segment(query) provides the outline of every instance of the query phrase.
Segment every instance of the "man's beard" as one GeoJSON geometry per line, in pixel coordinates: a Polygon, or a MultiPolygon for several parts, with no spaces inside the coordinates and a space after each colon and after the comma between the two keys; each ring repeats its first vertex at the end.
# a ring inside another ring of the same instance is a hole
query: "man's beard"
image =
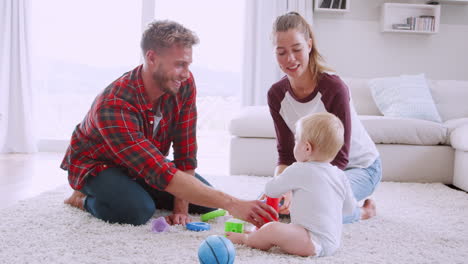
{"type": "Polygon", "coordinates": [[[160,87],[161,91],[165,93],[167,93],[171,95],[176,95],[176,92],[173,90],[167,85],[170,80],[171,80],[161,68],[160,65],[157,70],[153,72],[152,77],[158,87],[160,87]]]}

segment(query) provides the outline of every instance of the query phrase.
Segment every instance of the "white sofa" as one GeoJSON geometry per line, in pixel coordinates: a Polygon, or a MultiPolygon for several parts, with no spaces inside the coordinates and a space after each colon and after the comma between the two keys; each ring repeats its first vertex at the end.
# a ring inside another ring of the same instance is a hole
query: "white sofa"
{"type": "MultiPolygon", "coordinates": [[[[343,79],[350,89],[354,106],[364,126],[377,146],[381,156],[384,181],[419,182],[441,182],[447,184],[452,184],[468,192],[468,81],[443,80],[439,81],[428,81],[435,104],[442,119],[443,123],[414,119],[385,117],[380,112],[374,102],[366,79],[343,79]]],[[[252,106],[243,108],[239,114],[230,121],[229,130],[231,135],[230,150],[230,174],[258,175],[271,176],[277,163],[277,156],[274,126],[267,106],[252,106]]]]}

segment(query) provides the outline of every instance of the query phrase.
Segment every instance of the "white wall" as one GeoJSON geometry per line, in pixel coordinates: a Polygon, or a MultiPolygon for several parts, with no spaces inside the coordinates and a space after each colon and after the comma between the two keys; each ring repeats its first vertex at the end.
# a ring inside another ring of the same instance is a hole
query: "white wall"
{"type": "Polygon", "coordinates": [[[385,2],[412,2],[409,1],[360,0],[351,0],[351,12],[343,14],[314,13],[314,30],[318,48],[325,58],[327,63],[343,77],[378,77],[407,74],[425,73],[429,79],[447,79],[468,80],[468,4],[445,4],[441,0],[441,23],[438,34],[381,33],[380,24],[381,5],[385,2]]]}

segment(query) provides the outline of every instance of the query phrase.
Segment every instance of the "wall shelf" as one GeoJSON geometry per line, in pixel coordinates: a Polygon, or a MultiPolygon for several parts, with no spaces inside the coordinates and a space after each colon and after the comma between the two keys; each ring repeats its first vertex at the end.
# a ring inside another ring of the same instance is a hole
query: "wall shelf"
{"type": "Polygon", "coordinates": [[[350,10],[350,1],[352,0],[315,0],[314,3],[314,11],[317,12],[339,13],[343,13],[351,11],[350,10]]]}
{"type": "Polygon", "coordinates": [[[440,21],[440,5],[414,4],[392,3],[384,3],[382,6],[381,22],[382,32],[406,33],[429,34],[433,34],[438,33],[440,21]]]}

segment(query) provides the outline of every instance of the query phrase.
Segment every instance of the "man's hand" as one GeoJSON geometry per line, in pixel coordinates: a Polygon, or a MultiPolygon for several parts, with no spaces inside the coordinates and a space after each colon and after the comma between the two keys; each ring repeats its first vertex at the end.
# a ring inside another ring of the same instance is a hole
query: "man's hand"
{"type": "Polygon", "coordinates": [[[262,226],[265,222],[262,217],[267,219],[270,221],[274,221],[274,218],[271,216],[278,217],[277,212],[270,206],[258,200],[247,201],[243,200],[234,200],[231,204],[227,209],[231,215],[242,220],[249,222],[258,227],[258,228],[262,226]]]}
{"type": "Polygon", "coordinates": [[[283,204],[283,205],[279,207],[279,213],[282,214],[290,214],[289,207],[290,209],[292,195],[292,191],[290,191],[288,192],[282,196],[283,204]]]}
{"type": "MultiPolygon", "coordinates": [[[[216,208],[222,208],[227,210],[235,217],[251,223],[260,228],[264,223],[262,216],[270,221],[274,221],[274,217],[278,216],[277,212],[270,206],[258,200],[249,201],[241,200],[230,195],[205,185],[187,173],[181,171],[177,171],[168,185],[165,190],[175,196],[195,204],[216,208]]],[[[174,213],[178,213],[175,210],[174,213]]]]}
{"type": "MultiPolygon", "coordinates": [[[[176,225],[180,224],[185,226],[187,223],[191,222],[191,218],[188,214],[189,203],[186,201],[178,197],[174,197],[173,211],[172,215],[166,216],[166,221],[171,225],[176,225]]],[[[195,170],[189,170],[187,171],[183,171],[186,173],[192,176],[192,178],[195,174],[195,170]]]]}
{"type": "Polygon", "coordinates": [[[188,214],[184,214],[174,213],[170,215],[165,217],[167,223],[171,225],[184,225],[184,226],[188,223],[192,221],[189,215],[188,214]]]}
{"type": "Polygon", "coordinates": [[[175,225],[179,224],[184,225],[187,223],[191,222],[191,218],[189,217],[188,212],[189,203],[186,201],[177,197],[174,198],[174,203],[173,212],[170,216],[166,216],[166,221],[171,225],[175,225]]]}

